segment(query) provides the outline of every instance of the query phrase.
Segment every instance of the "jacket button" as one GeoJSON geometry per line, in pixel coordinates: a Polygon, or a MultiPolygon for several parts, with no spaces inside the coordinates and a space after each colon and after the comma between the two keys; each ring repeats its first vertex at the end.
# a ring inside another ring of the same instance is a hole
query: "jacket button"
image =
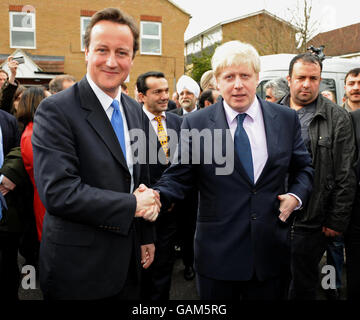
{"type": "Polygon", "coordinates": [[[254,212],[251,216],[252,221],[253,220],[256,220],[257,218],[256,214],[254,212]]]}

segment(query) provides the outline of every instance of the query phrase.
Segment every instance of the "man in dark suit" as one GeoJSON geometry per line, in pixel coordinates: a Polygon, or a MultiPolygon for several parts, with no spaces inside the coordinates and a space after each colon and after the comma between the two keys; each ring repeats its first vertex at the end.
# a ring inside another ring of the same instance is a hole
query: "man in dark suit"
{"type": "MultiPolygon", "coordinates": [[[[178,234],[177,236],[181,251],[180,251],[184,266],[184,278],[189,281],[193,280],[195,276],[193,265],[194,263],[194,238],[196,223],[196,219],[198,208],[198,192],[195,187],[188,192],[184,200],[179,203],[174,210],[178,219],[178,234]]],[[[180,108],[170,111],[181,116],[187,116],[187,115],[197,111],[197,101],[200,94],[200,87],[191,77],[184,75],[179,78],[176,87],[176,89],[179,96],[179,100],[180,108]]]]}
{"type": "MultiPolygon", "coordinates": [[[[169,89],[167,80],[162,72],[154,71],[150,71],[139,76],[136,83],[139,96],[143,103],[144,119],[148,150],[148,160],[150,171],[150,185],[155,184],[160,178],[165,169],[170,166],[171,158],[177,146],[182,119],[175,114],[166,112],[169,99],[169,89]],[[152,153],[156,157],[151,157],[152,153]]],[[[168,300],[170,291],[172,272],[175,259],[175,250],[174,252],[176,229],[176,218],[173,211],[161,211],[155,224],[156,230],[155,248],[156,247],[154,262],[148,269],[143,270],[142,293],[142,298],[146,300],[158,301],[161,300],[168,300]]]]}
{"type": "MultiPolygon", "coordinates": [[[[6,158],[10,153],[11,149],[19,146],[20,142],[20,134],[16,118],[4,110],[0,110],[0,196],[1,200],[0,205],[0,299],[13,300],[18,300],[18,289],[20,281],[20,274],[17,262],[18,251],[22,228],[22,220],[18,217],[25,212],[14,212],[14,208],[11,208],[11,203],[5,206],[7,200],[13,197],[15,192],[11,192],[15,187],[13,176],[16,176],[18,172],[14,167],[9,167],[9,163],[13,161],[6,158]]],[[[19,193],[16,199],[19,200],[19,193]]]]}
{"type": "Polygon", "coordinates": [[[148,166],[139,164],[132,149],[135,129],[143,130],[142,110],[136,102],[121,92],[120,85],[128,76],[138,45],[138,31],[134,20],[113,7],[98,12],[92,17],[85,35],[85,56],[87,64],[87,74],[80,82],[42,102],[36,113],[32,140],[34,151],[34,174],[40,197],[46,208],[40,252],[40,284],[46,299],[136,299],[140,297],[140,290],[141,258],[144,269],[150,265],[154,257],[153,228],[149,222],[156,219],[160,206],[156,192],[147,188],[142,192],[135,190],[140,183],[148,183],[148,166]]]}
{"type": "Polygon", "coordinates": [[[212,65],[223,100],[209,107],[187,116],[183,119],[178,161],[165,171],[155,188],[160,191],[162,205],[167,206],[169,202],[182,199],[188,190],[196,184],[200,193],[199,213],[197,219],[195,238],[195,265],[200,299],[279,299],[284,297],[286,292],[283,283],[283,275],[288,274],[289,260],[289,218],[293,210],[305,204],[311,191],[313,172],[310,158],[301,138],[299,119],[294,111],[260,99],[256,95],[260,66],[259,55],[252,46],[238,41],[232,41],[219,46],[216,50],[212,59],[212,65]],[[288,173],[289,175],[287,191],[284,181],[288,173]]]}

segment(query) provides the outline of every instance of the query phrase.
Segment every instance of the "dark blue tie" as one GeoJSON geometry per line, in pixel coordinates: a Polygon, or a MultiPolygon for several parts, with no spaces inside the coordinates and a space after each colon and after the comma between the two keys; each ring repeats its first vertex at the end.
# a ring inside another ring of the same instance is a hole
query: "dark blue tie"
{"type": "Polygon", "coordinates": [[[254,182],[254,178],[253,165],[251,149],[250,142],[247,134],[243,126],[244,120],[247,114],[243,113],[237,115],[237,127],[235,132],[234,141],[235,149],[240,160],[251,181],[254,182]]]}
{"type": "Polygon", "coordinates": [[[117,100],[113,100],[112,104],[111,105],[114,109],[112,114],[111,123],[119,141],[125,159],[126,161],[126,146],[125,142],[124,129],[123,118],[119,107],[119,103],[117,100]]]}

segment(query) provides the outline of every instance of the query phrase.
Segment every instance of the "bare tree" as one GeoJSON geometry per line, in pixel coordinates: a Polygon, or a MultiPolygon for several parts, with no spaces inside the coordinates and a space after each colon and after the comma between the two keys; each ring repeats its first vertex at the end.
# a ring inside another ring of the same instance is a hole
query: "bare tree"
{"type": "Polygon", "coordinates": [[[312,15],[313,9],[313,5],[312,0],[297,0],[296,8],[288,8],[287,10],[289,14],[290,18],[290,23],[294,25],[298,29],[297,40],[297,49],[301,52],[306,52],[310,39],[313,38],[318,31],[321,24],[313,18],[312,15]]]}

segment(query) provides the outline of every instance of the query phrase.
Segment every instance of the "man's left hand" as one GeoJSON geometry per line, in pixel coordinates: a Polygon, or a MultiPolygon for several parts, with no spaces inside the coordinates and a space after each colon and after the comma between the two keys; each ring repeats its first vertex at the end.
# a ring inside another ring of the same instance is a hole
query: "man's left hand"
{"type": "Polygon", "coordinates": [[[152,263],[154,259],[155,250],[155,246],[152,242],[152,244],[142,245],[141,248],[141,262],[144,269],[147,269],[152,263]]]}
{"type": "Polygon", "coordinates": [[[299,201],[293,196],[289,194],[281,194],[283,195],[279,195],[278,198],[280,200],[280,204],[279,211],[280,212],[279,217],[281,221],[285,222],[289,217],[294,210],[299,204],[299,201]]]}
{"type": "Polygon", "coordinates": [[[341,233],[329,228],[323,226],[322,228],[322,232],[324,233],[326,237],[331,237],[340,236],[341,234],[341,233]]]}

